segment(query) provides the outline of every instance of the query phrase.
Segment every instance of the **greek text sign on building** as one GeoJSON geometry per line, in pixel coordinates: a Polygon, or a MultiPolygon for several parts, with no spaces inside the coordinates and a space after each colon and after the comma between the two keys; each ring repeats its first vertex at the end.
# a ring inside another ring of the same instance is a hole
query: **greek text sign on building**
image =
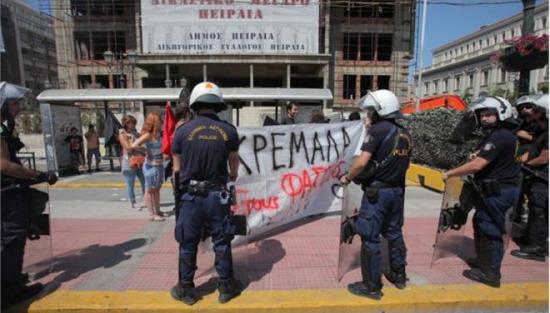
{"type": "Polygon", "coordinates": [[[319,4],[318,0],[141,0],[143,53],[168,54],[318,54],[319,4]]]}

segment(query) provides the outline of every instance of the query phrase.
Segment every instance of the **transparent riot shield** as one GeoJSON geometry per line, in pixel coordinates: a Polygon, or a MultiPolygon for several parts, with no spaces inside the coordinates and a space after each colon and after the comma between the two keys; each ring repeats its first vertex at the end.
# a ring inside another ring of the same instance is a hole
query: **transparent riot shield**
{"type": "Polygon", "coordinates": [[[439,259],[456,256],[465,259],[471,257],[475,257],[475,250],[473,246],[469,249],[465,244],[466,238],[465,234],[466,230],[465,224],[468,215],[468,211],[464,210],[467,205],[459,200],[466,200],[467,196],[462,193],[464,184],[463,180],[459,177],[454,177],[446,180],[445,190],[442,201],[441,210],[438,223],[436,238],[432,260],[432,265],[439,259]]]}
{"type": "Polygon", "coordinates": [[[45,183],[38,185],[34,185],[30,187],[21,189],[20,192],[29,193],[28,198],[24,199],[28,201],[29,215],[29,220],[28,239],[26,243],[24,257],[23,272],[28,273],[31,280],[41,278],[34,276],[39,273],[42,276],[50,272],[51,268],[52,248],[52,242],[50,216],[51,211],[50,202],[49,185],[45,183]]]}
{"type": "MultiPolygon", "coordinates": [[[[339,251],[338,270],[337,276],[339,281],[349,272],[359,267],[360,265],[360,261],[361,239],[357,236],[349,237],[350,223],[353,223],[359,212],[363,195],[363,192],[359,186],[355,184],[351,184],[344,188],[342,206],[340,237],[339,251]]],[[[385,272],[389,271],[389,253],[387,240],[385,238],[381,238],[382,271],[385,272]]]]}

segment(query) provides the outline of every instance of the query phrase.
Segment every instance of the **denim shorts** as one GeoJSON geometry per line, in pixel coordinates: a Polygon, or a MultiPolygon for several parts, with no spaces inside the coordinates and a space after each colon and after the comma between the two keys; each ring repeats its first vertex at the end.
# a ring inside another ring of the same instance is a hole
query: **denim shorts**
{"type": "Polygon", "coordinates": [[[143,172],[145,180],[145,189],[155,189],[161,187],[164,180],[164,169],[161,164],[160,166],[155,166],[145,162],[143,166],[143,172]]]}

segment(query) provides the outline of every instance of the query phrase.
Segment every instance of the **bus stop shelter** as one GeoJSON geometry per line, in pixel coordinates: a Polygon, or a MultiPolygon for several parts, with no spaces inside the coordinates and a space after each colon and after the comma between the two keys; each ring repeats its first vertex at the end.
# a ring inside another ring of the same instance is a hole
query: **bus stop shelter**
{"type": "MultiPolygon", "coordinates": [[[[54,89],[46,90],[37,96],[40,105],[48,170],[59,172],[66,168],[71,166],[69,153],[64,145],[64,139],[72,127],[82,129],[80,118],[80,104],[87,103],[102,103],[106,118],[109,111],[109,103],[139,103],[143,114],[147,113],[147,105],[153,103],[165,103],[169,101],[176,106],[181,103],[183,105],[188,103],[189,91],[184,88],[147,88],[143,89],[54,89]]],[[[230,104],[229,109],[221,114],[226,119],[233,121],[233,110],[235,110],[236,126],[240,125],[240,109],[248,103],[269,101],[275,103],[275,119],[279,118],[279,106],[291,102],[322,103],[325,108],[327,102],[333,99],[332,92],[328,89],[290,88],[221,88],[225,103],[230,104]]],[[[113,170],[113,161],[110,157],[111,170],[113,170]]]]}

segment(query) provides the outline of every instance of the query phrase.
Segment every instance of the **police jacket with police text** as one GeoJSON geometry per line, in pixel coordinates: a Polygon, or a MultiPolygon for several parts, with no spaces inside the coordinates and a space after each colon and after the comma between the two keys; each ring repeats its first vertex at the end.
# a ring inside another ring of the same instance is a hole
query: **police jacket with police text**
{"type": "Polygon", "coordinates": [[[495,179],[504,182],[512,182],[519,178],[521,170],[519,151],[519,141],[515,134],[510,130],[505,128],[496,128],[487,135],[481,142],[479,146],[479,156],[489,162],[484,168],[475,174],[475,180],[495,179]]]}
{"type": "Polygon", "coordinates": [[[235,127],[227,122],[221,120],[214,114],[206,114],[204,115],[199,115],[194,119],[183,125],[177,129],[172,146],[172,152],[181,155],[181,161],[180,178],[181,182],[187,182],[191,180],[215,182],[225,184],[228,180],[228,161],[229,153],[238,151],[239,145],[239,138],[235,127]]]}
{"type": "Polygon", "coordinates": [[[401,126],[387,120],[378,121],[368,129],[364,142],[360,150],[371,153],[371,160],[375,161],[380,165],[371,181],[377,181],[389,184],[404,186],[405,182],[406,172],[409,166],[412,146],[410,136],[407,130],[401,126]]]}

